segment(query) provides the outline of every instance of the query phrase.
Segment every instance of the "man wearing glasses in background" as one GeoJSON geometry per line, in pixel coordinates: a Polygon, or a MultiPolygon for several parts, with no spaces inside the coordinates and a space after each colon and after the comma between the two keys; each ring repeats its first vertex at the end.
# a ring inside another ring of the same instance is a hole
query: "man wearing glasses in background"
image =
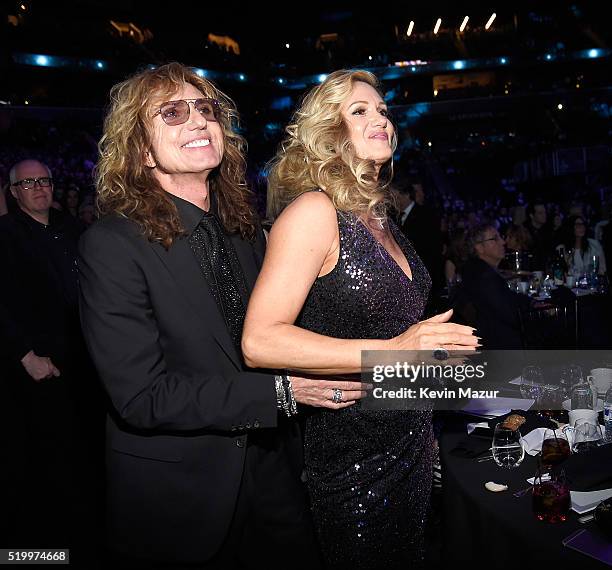
{"type": "Polygon", "coordinates": [[[506,281],[498,271],[498,266],[505,256],[505,241],[494,226],[487,224],[482,224],[473,229],[468,237],[471,258],[464,264],[461,286],[457,289],[455,301],[456,312],[476,328],[485,349],[501,349],[518,350],[523,349],[523,341],[521,329],[520,311],[529,309],[531,300],[525,295],[517,294],[509,289],[506,281]]]}
{"type": "MultiPolygon", "coordinates": [[[[0,218],[0,357],[0,422],[4,422],[2,477],[6,478],[1,491],[5,495],[2,520],[9,524],[0,531],[1,547],[80,546],[76,530],[86,522],[83,512],[77,513],[77,505],[89,508],[81,494],[76,467],[83,467],[83,458],[76,449],[77,410],[85,383],[94,379],[87,366],[87,356],[79,326],[76,258],[80,227],[72,218],[52,208],[53,180],[49,168],[39,161],[28,159],[15,164],[10,171],[10,190],[18,207],[0,218]]],[[[87,414],[92,416],[93,410],[89,406],[87,414]]],[[[82,423],[79,429],[87,431],[82,423]]]]}

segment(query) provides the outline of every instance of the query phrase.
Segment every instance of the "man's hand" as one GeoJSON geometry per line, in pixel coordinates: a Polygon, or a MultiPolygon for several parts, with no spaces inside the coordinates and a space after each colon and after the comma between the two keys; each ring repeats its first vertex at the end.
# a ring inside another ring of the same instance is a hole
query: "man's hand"
{"type": "Polygon", "coordinates": [[[60,371],[53,363],[49,357],[42,357],[35,354],[33,350],[30,350],[20,361],[32,379],[37,382],[53,377],[57,377],[60,376],[60,371]]]}
{"type": "Polygon", "coordinates": [[[365,397],[368,390],[372,389],[373,385],[356,381],[317,380],[300,377],[290,376],[291,382],[295,399],[299,403],[315,407],[321,407],[333,409],[339,409],[348,407],[354,404],[357,400],[365,397]],[[334,401],[334,391],[342,399],[338,402],[338,397],[334,401]]]}

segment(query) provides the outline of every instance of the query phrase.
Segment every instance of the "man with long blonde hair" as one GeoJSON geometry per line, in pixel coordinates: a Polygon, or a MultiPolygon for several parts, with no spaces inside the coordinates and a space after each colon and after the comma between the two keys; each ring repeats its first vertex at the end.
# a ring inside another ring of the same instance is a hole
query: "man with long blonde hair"
{"type": "MultiPolygon", "coordinates": [[[[128,559],[133,566],[197,564],[203,568],[261,567],[280,556],[290,556],[293,567],[318,568],[317,554],[301,481],[301,444],[294,420],[296,402],[341,407],[330,400],[331,388],[323,388],[324,382],[246,369],[240,347],[245,308],[262,259],[265,242],[245,181],[244,139],[236,132],[237,111],[232,101],[215,86],[181,64],[174,63],[140,73],[113,88],[97,165],[97,200],[102,217],[81,240],[82,319],[85,336],[111,403],[107,427],[108,500],[110,545],[121,562],[128,559]]],[[[353,401],[362,396],[361,383],[339,383],[353,401]]]]}

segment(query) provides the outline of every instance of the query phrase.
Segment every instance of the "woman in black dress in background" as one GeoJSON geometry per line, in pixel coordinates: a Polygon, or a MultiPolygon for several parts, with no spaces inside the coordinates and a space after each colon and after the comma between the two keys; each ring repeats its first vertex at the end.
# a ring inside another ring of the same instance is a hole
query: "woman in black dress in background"
{"type": "MultiPolygon", "coordinates": [[[[390,161],[397,139],[375,77],[367,71],[337,71],[307,95],[287,131],[288,135],[271,167],[268,198],[269,213],[277,218],[271,232],[266,260],[249,304],[243,338],[243,350],[248,365],[288,369],[322,375],[354,373],[360,371],[361,350],[406,349],[472,349],[478,344],[471,328],[449,323],[451,312],[420,322],[432,282],[414,249],[386,214],[388,195],[380,168],[390,161]]],[[[393,568],[423,562],[423,529],[431,489],[433,440],[430,411],[367,411],[350,401],[341,403],[342,409],[318,409],[307,418],[305,437],[306,474],[315,523],[326,564],[331,568],[393,568]]],[[[339,401],[342,395],[331,380],[321,399],[339,401]]]]}

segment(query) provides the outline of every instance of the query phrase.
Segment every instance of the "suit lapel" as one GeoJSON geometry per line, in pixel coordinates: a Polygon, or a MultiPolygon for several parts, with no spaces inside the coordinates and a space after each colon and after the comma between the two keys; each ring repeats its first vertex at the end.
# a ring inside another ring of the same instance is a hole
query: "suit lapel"
{"type": "Polygon", "coordinates": [[[223,351],[234,363],[238,369],[242,368],[242,362],[235,348],[223,317],[210,291],[208,284],[186,239],[178,238],[168,251],[158,244],[153,246],[156,253],[162,262],[167,268],[174,279],[180,292],[201,316],[204,321],[208,323],[213,336],[223,351]]]}

